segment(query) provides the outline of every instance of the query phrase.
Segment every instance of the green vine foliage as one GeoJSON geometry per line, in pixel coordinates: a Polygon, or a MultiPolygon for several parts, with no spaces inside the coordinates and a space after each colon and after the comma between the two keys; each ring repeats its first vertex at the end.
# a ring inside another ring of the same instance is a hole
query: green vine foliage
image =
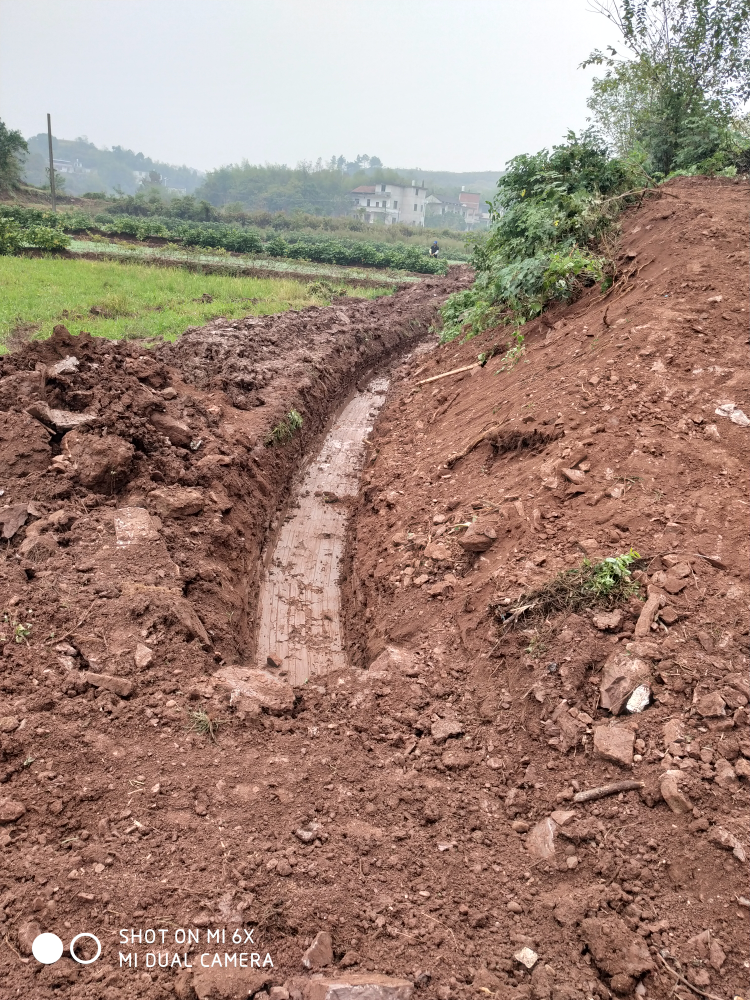
{"type": "Polygon", "coordinates": [[[611,158],[603,141],[590,130],[578,136],[570,131],[565,144],[531,155],[520,155],[509,162],[507,171],[498,182],[498,191],[491,205],[491,228],[485,238],[476,240],[472,260],[478,275],[472,289],[452,295],[442,310],[444,343],[461,335],[473,336],[501,322],[521,325],[540,313],[552,300],[571,300],[582,287],[603,280],[605,260],[594,251],[598,239],[608,230],[621,205],[607,200],[644,183],[643,167],[636,153],[627,158],[611,158]]]}

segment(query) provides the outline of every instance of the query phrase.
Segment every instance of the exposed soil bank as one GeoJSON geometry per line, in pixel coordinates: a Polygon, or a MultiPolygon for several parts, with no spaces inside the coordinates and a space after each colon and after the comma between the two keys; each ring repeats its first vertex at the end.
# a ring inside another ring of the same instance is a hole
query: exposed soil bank
{"type": "MultiPolygon", "coordinates": [[[[379,703],[382,733],[406,740],[405,774],[439,789],[440,816],[421,838],[424,871],[411,887],[446,893],[430,917],[454,934],[467,978],[503,997],[568,998],[631,992],[640,978],[646,996],[669,996],[678,981],[663,962],[714,996],[744,995],[748,988],[748,696],[748,449],[750,445],[750,368],[748,356],[748,184],[695,179],[673,182],[665,195],[624,216],[621,267],[629,275],[602,302],[598,289],[526,327],[526,353],[514,368],[499,372],[508,334],[499,328],[465,344],[448,344],[394,372],[389,398],[369,443],[371,457],[353,521],[346,590],[351,661],[366,664],[394,645],[406,663],[420,663],[404,702],[390,679],[379,703]],[[610,616],[591,604],[574,614],[555,613],[512,630],[498,627],[503,610],[565,568],[629,552],[632,545],[643,557],[639,594],[610,616]],[[650,685],[650,705],[641,714],[615,713],[613,690],[626,677],[650,685]],[[625,779],[643,783],[641,789],[577,805],[576,792],[625,779]],[[484,366],[419,387],[419,380],[471,364],[497,344],[501,352],[484,366]],[[530,978],[512,957],[527,942],[541,957],[530,978]],[[455,845],[441,853],[436,841],[455,845]]],[[[415,816],[420,809],[412,786],[399,808],[415,816]]]]}

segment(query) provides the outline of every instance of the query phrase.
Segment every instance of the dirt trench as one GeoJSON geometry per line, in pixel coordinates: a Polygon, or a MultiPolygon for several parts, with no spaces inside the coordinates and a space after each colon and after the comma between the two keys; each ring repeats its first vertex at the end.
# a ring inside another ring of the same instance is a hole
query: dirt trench
{"type": "MultiPolygon", "coordinates": [[[[281,680],[282,692],[259,692],[237,704],[222,672],[254,668],[263,546],[278,533],[303,456],[318,449],[335,414],[350,397],[355,410],[372,375],[426,337],[442,300],[470,280],[465,268],[444,279],[429,279],[377,302],[343,301],[332,307],[190,329],[177,344],[147,351],[136,343],[114,343],[56,328],[54,335],[0,360],[0,524],[5,544],[0,569],[0,850],[0,929],[10,943],[0,950],[0,966],[9,981],[37,996],[172,996],[176,973],[121,979],[115,947],[117,925],[135,926],[168,905],[171,924],[191,924],[210,908],[225,926],[259,920],[267,904],[242,874],[254,872],[257,834],[248,832],[236,858],[215,809],[237,811],[236,831],[265,822],[254,815],[280,802],[278,776],[261,790],[252,776],[263,748],[280,723],[285,733],[305,710],[304,698],[281,680]],[[104,951],[94,973],[65,957],[47,968],[29,954],[36,932],[66,934],[73,923],[100,935],[104,951]],[[155,877],[162,862],[174,876],[155,877]],[[153,764],[162,778],[150,781],[153,764]]],[[[296,915],[289,959],[275,958],[291,970],[298,968],[302,914],[296,915]]]]}

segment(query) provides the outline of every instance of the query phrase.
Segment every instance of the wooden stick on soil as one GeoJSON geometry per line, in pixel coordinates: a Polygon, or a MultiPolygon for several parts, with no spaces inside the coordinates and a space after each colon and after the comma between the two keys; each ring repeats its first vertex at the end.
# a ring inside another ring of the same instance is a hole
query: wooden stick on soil
{"type": "Polygon", "coordinates": [[[695,986],[670,966],[661,955],[657,951],[657,955],[666,969],[682,983],[695,993],[709,1000],[722,1000],[722,998],[704,991],[695,986]]]}
{"type": "Polygon", "coordinates": [[[419,381],[415,384],[420,385],[428,383],[448,377],[448,376],[468,371],[479,366],[479,362],[466,366],[462,367],[425,379],[419,381]]]}
{"type": "Polygon", "coordinates": [[[622,792],[640,789],[644,787],[644,782],[633,780],[624,780],[621,781],[580,792],[574,795],[573,801],[577,803],[583,803],[592,801],[622,792]]]}

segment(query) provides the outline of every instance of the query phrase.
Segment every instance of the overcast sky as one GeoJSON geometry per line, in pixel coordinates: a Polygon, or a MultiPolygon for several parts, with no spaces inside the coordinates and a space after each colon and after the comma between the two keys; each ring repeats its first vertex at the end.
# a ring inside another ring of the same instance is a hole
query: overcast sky
{"type": "Polygon", "coordinates": [[[618,41],[606,19],[590,11],[586,0],[0,0],[0,118],[27,136],[46,130],[46,112],[52,115],[54,135],[64,139],[84,135],[99,146],[122,145],[163,161],[206,169],[238,161],[287,163],[361,153],[380,156],[385,165],[450,170],[498,170],[511,156],[557,142],[568,129],[584,127],[591,72],[576,68],[592,49],[618,41]]]}

